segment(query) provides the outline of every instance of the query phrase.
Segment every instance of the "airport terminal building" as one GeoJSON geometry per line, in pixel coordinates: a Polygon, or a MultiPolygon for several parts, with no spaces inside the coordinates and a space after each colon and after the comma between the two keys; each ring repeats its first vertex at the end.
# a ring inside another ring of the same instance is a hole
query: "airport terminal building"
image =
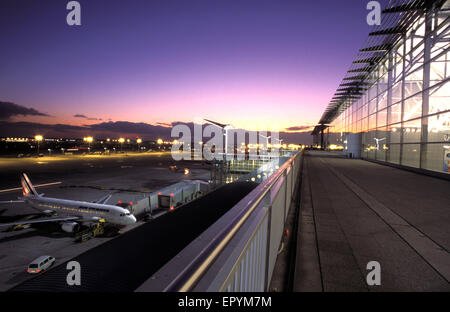
{"type": "Polygon", "coordinates": [[[313,132],[315,145],[329,149],[342,149],[352,156],[441,173],[450,173],[450,1],[408,0],[410,1],[392,1],[382,12],[381,25],[375,26],[344,78],[313,132]]]}

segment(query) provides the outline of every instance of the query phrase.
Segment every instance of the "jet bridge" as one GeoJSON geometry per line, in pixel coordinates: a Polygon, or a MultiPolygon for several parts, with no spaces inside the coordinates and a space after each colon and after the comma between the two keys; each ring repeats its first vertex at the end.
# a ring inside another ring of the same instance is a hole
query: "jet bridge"
{"type": "Polygon", "coordinates": [[[158,209],[172,210],[178,206],[185,204],[200,197],[201,196],[209,192],[209,183],[199,180],[184,180],[156,191],[145,197],[127,208],[136,216],[147,214],[152,214],[152,212],[158,209]]]}

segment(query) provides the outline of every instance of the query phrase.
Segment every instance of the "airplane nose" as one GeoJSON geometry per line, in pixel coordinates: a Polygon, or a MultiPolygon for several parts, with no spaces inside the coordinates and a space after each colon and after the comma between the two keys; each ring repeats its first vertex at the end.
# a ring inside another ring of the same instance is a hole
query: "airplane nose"
{"type": "Polygon", "coordinates": [[[132,215],[130,215],[129,218],[129,220],[131,224],[136,223],[136,217],[132,215]]]}

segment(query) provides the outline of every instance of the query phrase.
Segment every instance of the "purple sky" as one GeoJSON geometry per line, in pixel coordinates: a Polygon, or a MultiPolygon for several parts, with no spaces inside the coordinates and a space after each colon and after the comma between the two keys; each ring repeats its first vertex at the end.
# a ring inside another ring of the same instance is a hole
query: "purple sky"
{"type": "Polygon", "coordinates": [[[318,0],[314,1],[288,0],[155,0],[81,0],[82,26],[69,27],[66,23],[66,0],[1,0],[0,5],[0,101],[9,102],[37,110],[51,116],[12,116],[8,121],[30,121],[49,124],[61,123],[75,125],[92,124],[111,120],[149,123],[181,121],[191,122],[196,117],[208,118],[251,129],[274,127],[284,128],[315,124],[318,120],[357,52],[367,38],[370,28],[366,23],[366,1],[350,0],[318,0]],[[72,117],[81,114],[91,119],[72,117]]]}

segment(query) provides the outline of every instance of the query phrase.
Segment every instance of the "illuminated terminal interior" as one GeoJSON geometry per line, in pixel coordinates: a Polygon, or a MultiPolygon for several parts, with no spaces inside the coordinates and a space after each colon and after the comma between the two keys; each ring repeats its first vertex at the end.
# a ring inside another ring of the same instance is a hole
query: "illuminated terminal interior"
{"type": "Polygon", "coordinates": [[[352,156],[437,172],[450,173],[450,32],[450,1],[425,1],[404,1],[387,7],[383,12],[381,25],[375,27],[347,73],[313,132],[315,144],[328,149],[341,149],[352,156]]]}

